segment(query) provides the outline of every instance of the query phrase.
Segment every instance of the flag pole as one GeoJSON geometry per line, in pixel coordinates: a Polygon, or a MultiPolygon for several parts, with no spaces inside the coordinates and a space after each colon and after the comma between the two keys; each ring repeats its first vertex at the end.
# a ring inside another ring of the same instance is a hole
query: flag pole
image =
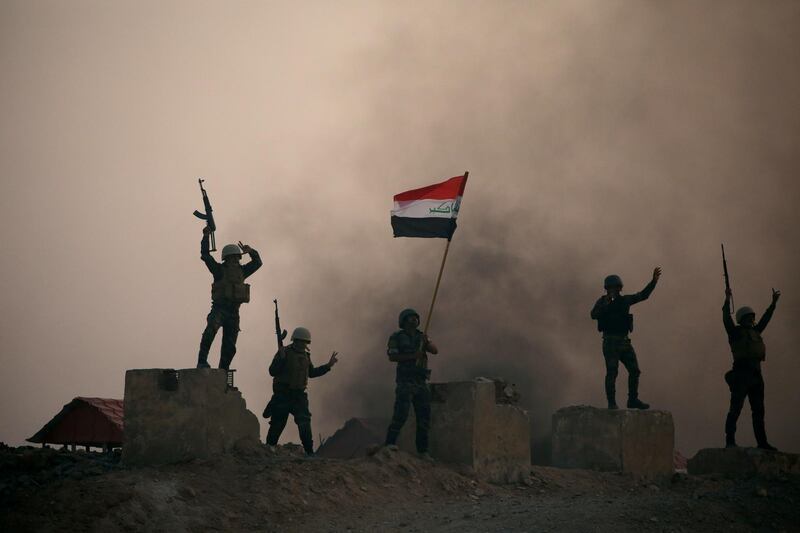
{"type": "Polygon", "coordinates": [[[423,332],[427,335],[432,316],[433,311],[437,296],[441,280],[451,241],[451,238],[448,238],[443,257],[442,262],[438,274],[432,299],[427,316],[423,332]]]}

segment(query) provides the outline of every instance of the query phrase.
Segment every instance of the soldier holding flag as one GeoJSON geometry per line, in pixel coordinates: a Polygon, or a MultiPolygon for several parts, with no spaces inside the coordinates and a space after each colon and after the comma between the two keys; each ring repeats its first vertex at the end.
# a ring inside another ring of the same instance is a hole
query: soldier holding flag
{"type": "Polygon", "coordinates": [[[430,392],[427,381],[430,375],[427,365],[427,354],[438,354],[438,349],[430,340],[427,335],[451,240],[456,228],[456,222],[468,175],[466,171],[463,176],[458,176],[437,184],[401,193],[394,196],[394,208],[391,213],[391,223],[395,237],[446,238],[447,242],[424,329],[419,331],[420,315],[413,309],[405,309],[400,313],[398,323],[401,329],[390,335],[387,353],[390,361],[397,364],[395,399],[392,420],[387,432],[386,443],[388,447],[395,448],[399,434],[407,418],[411,405],[414,406],[416,421],[416,450],[424,459],[433,460],[428,453],[431,409],[430,404],[430,392]]]}

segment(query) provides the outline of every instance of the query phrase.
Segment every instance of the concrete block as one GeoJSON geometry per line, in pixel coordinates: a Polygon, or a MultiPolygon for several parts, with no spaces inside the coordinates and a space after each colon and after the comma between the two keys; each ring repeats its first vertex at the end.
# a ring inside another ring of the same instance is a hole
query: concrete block
{"type": "Polygon", "coordinates": [[[766,477],[780,477],[787,474],[800,475],[800,455],[762,450],[757,448],[708,448],[701,450],[692,458],[688,462],[688,473],[693,475],[714,474],[722,474],[730,476],[743,477],[757,476],[766,477]]]}
{"type": "Polygon", "coordinates": [[[125,392],[123,463],[130,465],[154,465],[180,462],[232,451],[238,445],[259,444],[259,423],[257,417],[248,410],[240,392],[227,386],[227,371],[218,369],[139,369],[126,371],[125,392]]]}
{"type": "MultiPolygon", "coordinates": [[[[436,460],[468,466],[479,478],[496,483],[511,483],[520,481],[529,475],[531,463],[530,446],[530,424],[527,412],[520,407],[506,401],[502,393],[505,382],[480,378],[473,381],[442,383],[431,383],[432,401],[430,444],[430,453],[436,460]]],[[[412,413],[405,425],[398,441],[400,448],[414,454],[416,423],[412,413]]]]}
{"type": "Polygon", "coordinates": [[[572,406],[558,410],[553,416],[553,443],[552,450],[553,466],[564,468],[574,468],[631,473],[643,477],[658,477],[673,474],[674,425],[671,413],[665,411],[615,410],[601,409],[588,406],[572,406]]]}

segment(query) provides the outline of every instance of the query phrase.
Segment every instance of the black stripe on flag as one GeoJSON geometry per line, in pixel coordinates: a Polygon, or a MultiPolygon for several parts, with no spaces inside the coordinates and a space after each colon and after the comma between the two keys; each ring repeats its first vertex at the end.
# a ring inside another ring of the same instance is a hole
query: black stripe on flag
{"type": "Polygon", "coordinates": [[[447,238],[451,239],[456,228],[456,219],[452,218],[435,217],[427,218],[403,217],[391,216],[391,223],[395,237],[447,238]]]}

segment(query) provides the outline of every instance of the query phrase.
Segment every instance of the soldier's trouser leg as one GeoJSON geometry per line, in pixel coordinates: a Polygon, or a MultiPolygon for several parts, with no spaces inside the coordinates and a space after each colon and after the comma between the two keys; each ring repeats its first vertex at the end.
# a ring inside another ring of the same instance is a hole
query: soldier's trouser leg
{"type": "Polygon", "coordinates": [[[746,376],[739,372],[731,372],[726,375],[726,380],[729,386],[731,394],[729,411],[726,418],[725,427],[726,438],[728,442],[734,442],[737,422],[744,404],[745,398],[747,397],[748,391],[746,376]]]}
{"type": "Polygon", "coordinates": [[[239,315],[227,317],[223,324],[223,331],[221,352],[219,368],[228,370],[236,352],[236,344],[239,332],[239,315]]]}
{"type": "Polygon", "coordinates": [[[628,395],[629,401],[638,399],[638,391],[641,372],[639,368],[635,351],[629,341],[622,344],[619,354],[620,358],[620,362],[622,362],[628,372],[628,395]]]}
{"type": "Polygon", "coordinates": [[[267,444],[274,446],[277,444],[281,434],[286,425],[291,408],[290,400],[286,394],[279,393],[275,393],[271,401],[271,411],[270,426],[266,440],[267,444]]]}
{"type": "Polygon", "coordinates": [[[425,453],[428,451],[429,443],[430,419],[431,415],[431,400],[430,389],[426,383],[421,383],[414,392],[412,399],[413,403],[416,421],[416,448],[418,453],[425,453]]]}
{"type": "Polygon", "coordinates": [[[306,392],[301,393],[295,393],[292,404],[292,412],[294,420],[298,427],[299,436],[304,449],[307,454],[314,454],[313,435],[311,425],[311,415],[308,404],[308,398],[306,392]]]}
{"type": "Polygon", "coordinates": [[[603,339],[603,353],[606,367],[605,384],[605,392],[609,404],[616,404],[615,383],[618,375],[619,355],[614,341],[610,339],[603,339]]]}
{"type": "Polygon", "coordinates": [[[395,445],[400,432],[404,423],[406,422],[411,404],[411,398],[410,383],[399,382],[396,384],[394,409],[392,419],[387,432],[386,445],[395,445]]]}
{"type": "Polygon", "coordinates": [[[220,311],[213,308],[207,316],[207,324],[201,338],[200,346],[198,356],[198,361],[197,368],[209,368],[208,361],[207,363],[209,351],[219,328],[223,325],[223,317],[220,311]]]}
{"type": "Polygon", "coordinates": [[[752,423],[755,437],[758,445],[763,446],[768,444],[765,428],[765,422],[764,417],[765,413],[764,402],[764,384],[762,375],[758,374],[752,377],[752,381],[748,391],[748,397],[751,409],[752,417],[752,423]]]}

